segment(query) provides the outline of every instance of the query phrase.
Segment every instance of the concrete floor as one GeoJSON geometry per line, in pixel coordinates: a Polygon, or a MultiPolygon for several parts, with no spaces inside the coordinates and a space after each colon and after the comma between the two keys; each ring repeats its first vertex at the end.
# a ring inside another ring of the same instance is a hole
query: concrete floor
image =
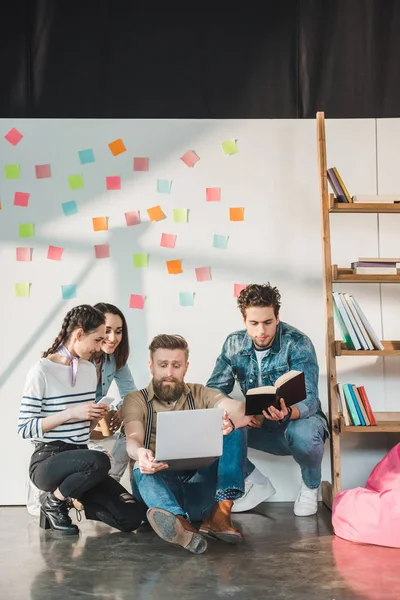
{"type": "Polygon", "coordinates": [[[24,507],[0,507],[0,597],[9,600],[80,600],[94,598],[102,600],[201,600],[226,599],[256,600],[260,599],[321,600],[398,600],[400,596],[400,550],[351,544],[332,535],[329,512],[322,506],[317,517],[295,518],[290,503],[266,503],[255,512],[234,516],[245,536],[244,544],[234,547],[218,542],[210,542],[207,553],[196,556],[160,540],[147,525],[134,534],[122,534],[104,525],[82,520],[80,537],[59,537],[39,530],[37,519],[29,515],[24,507]]]}

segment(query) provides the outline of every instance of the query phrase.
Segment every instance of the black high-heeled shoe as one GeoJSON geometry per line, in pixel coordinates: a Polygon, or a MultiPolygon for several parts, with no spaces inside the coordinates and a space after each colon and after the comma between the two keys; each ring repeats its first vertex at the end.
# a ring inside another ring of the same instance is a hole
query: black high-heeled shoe
{"type": "Polygon", "coordinates": [[[41,507],[39,525],[43,529],[51,529],[67,535],[75,535],[79,534],[79,530],[77,526],[72,524],[72,522],[68,514],[68,508],[65,500],[60,500],[51,492],[47,494],[47,495],[41,507]]]}

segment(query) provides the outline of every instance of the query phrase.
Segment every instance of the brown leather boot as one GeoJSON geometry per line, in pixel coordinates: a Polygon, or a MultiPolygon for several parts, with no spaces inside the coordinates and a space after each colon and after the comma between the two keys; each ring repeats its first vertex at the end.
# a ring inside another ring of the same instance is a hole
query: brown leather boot
{"type": "Polygon", "coordinates": [[[222,540],[226,542],[235,544],[241,542],[243,538],[243,534],[233,527],[231,520],[231,510],[234,502],[230,500],[224,500],[217,503],[203,522],[199,530],[200,533],[222,540]]]}
{"type": "Polygon", "coordinates": [[[195,554],[202,554],[207,548],[207,542],[192,525],[192,524],[181,515],[175,515],[163,509],[156,507],[148,509],[147,514],[148,521],[155,532],[164,540],[171,543],[176,544],[195,554]]]}

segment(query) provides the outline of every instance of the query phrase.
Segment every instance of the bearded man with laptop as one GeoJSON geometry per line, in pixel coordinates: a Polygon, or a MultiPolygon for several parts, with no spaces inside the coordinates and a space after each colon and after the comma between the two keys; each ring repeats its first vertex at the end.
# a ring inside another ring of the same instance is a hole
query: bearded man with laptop
{"type": "Polygon", "coordinates": [[[233,543],[242,541],[242,534],[231,523],[231,511],[234,500],[241,497],[244,491],[244,468],[247,457],[247,427],[252,417],[244,415],[244,403],[229,398],[217,391],[198,384],[186,384],[184,379],[188,366],[188,346],[185,339],[177,335],[162,334],[155,337],[149,346],[150,354],[149,366],[153,377],[147,388],[129,393],[124,397],[123,414],[127,443],[127,451],[134,464],[132,486],[133,495],[148,507],[147,518],[154,531],[165,541],[182,546],[192,553],[199,554],[206,550],[207,542],[204,536],[233,543]],[[195,520],[202,524],[198,530],[192,525],[195,520]],[[184,415],[162,414],[185,411],[184,415]],[[159,415],[160,432],[157,432],[157,419],[159,415]],[[156,446],[156,440],[162,449],[162,455],[156,446]],[[170,432],[164,429],[170,425],[170,432]],[[188,430],[193,436],[188,438],[188,430]],[[159,437],[162,428],[163,437],[159,437]]]}

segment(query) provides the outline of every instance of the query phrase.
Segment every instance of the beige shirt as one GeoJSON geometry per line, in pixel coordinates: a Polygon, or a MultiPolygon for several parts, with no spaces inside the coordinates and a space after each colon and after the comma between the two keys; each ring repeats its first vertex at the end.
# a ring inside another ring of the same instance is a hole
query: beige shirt
{"type": "MultiPolygon", "coordinates": [[[[160,400],[155,396],[152,383],[150,383],[147,389],[149,399],[152,403],[154,413],[152,427],[150,442],[150,449],[155,453],[156,432],[157,424],[157,412],[189,410],[189,405],[187,401],[187,394],[191,391],[196,409],[204,409],[213,408],[217,402],[227,397],[214,389],[208,388],[200,384],[186,384],[186,391],[175,403],[168,403],[160,400]]],[[[123,421],[125,425],[130,422],[137,421],[141,422],[146,430],[147,410],[146,402],[141,392],[139,390],[128,393],[125,397],[123,403],[123,421]]]]}

